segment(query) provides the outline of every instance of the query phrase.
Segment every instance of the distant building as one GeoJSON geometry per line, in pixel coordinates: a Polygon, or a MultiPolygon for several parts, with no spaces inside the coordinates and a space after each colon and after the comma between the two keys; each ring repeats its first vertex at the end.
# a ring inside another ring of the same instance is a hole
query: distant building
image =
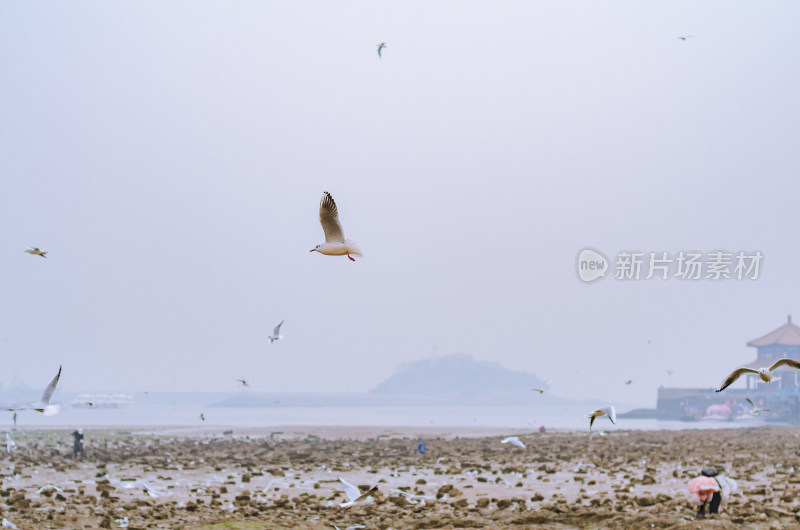
{"type": "MultiPolygon", "coordinates": [[[[726,418],[731,421],[735,420],[760,419],[800,424],[800,371],[789,368],[782,368],[774,372],[775,378],[771,383],[765,383],[755,374],[746,374],[746,389],[731,387],[720,393],[713,388],[659,388],[656,414],[659,419],[712,420],[726,418]],[[751,414],[752,407],[746,402],[749,397],[757,406],[768,410],[755,417],[751,414]]],[[[793,324],[790,315],[786,323],[762,337],[747,342],[747,346],[757,348],[757,358],[744,366],[755,369],[771,366],[777,359],[786,358],[800,360],[800,326],[793,324]]],[[[731,366],[730,371],[738,367],[731,366]]]]}
{"type": "MultiPolygon", "coordinates": [[[[792,323],[790,314],[786,323],[773,331],[761,337],[748,342],[747,346],[757,348],[757,359],[744,366],[756,370],[771,366],[777,359],[786,358],[800,360],[800,327],[792,323]]],[[[753,390],[763,393],[789,393],[797,391],[800,380],[798,376],[798,370],[784,367],[775,372],[776,379],[780,379],[771,383],[763,383],[756,374],[746,374],[747,390],[753,390]]]]}

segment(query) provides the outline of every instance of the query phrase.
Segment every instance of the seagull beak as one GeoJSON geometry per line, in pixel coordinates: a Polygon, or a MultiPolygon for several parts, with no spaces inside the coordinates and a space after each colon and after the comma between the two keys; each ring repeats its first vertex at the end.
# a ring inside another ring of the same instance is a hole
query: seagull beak
{"type": "Polygon", "coordinates": [[[313,252],[317,249],[311,249],[310,252],[313,252]]]}

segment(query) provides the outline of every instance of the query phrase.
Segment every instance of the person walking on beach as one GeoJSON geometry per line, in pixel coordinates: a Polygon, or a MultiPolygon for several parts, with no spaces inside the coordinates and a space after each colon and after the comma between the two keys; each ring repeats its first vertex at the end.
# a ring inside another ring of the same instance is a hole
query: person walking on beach
{"type": "Polygon", "coordinates": [[[84,437],[82,428],[77,429],[79,430],[73,432],[72,435],[74,439],[73,448],[73,458],[77,457],[78,453],[80,453],[82,458],[85,458],[85,453],[83,445],[83,441],[84,437]]]}
{"type": "Polygon", "coordinates": [[[420,455],[424,455],[426,452],[426,445],[423,441],[421,437],[417,439],[419,442],[418,447],[418,451],[420,455]]]}
{"type": "Polygon", "coordinates": [[[706,514],[706,506],[708,506],[708,514],[718,514],[721,500],[720,487],[718,482],[715,478],[717,471],[710,468],[702,469],[701,475],[692,480],[689,485],[689,491],[693,496],[698,505],[697,518],[703,518],[706,514]]]}

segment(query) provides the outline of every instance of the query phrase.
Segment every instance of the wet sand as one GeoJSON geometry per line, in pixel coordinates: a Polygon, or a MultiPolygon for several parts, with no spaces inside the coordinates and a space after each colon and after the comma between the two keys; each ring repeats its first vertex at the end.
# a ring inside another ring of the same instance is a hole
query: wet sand
{"type": "Polygon", "coordinates": [[[127,521],[127,528],[288,528],[319,529],[364,524],[368,528],[699,528],[798,528],[800,519],[800,429],[770,426],[754,429],[668,431],[617,431],[590,439],[587,432],[516,432],[491,429],[294,427],[263,429],[233,429],[233,434],[215,428],[158,427],[85,430],[87,459],[73,461],[70,431],[33,429],[11,432],[18,447],[9,454],[2,448],[0,513],[21,528],[118,528],[127,521]],[[698,521],[687,490],[688,481],[710,465],[738,481],[740,493],[732,497],[726,513],[698,521]],[[379,485],[374,503],[345,510],[337,506],[346,499],[337,482],[337,475],[360,487],[379,485]],[[501,435],[518,434],[528,449],[500,444],[501,435]],[[429,500],[413,504],[392,489],[427,496],[429,500]],[[426,441],[428,453],[421,457],[416,450],[419,435],[426,441]],[[153,495],[136,481],[147,481],[153,495]]]}

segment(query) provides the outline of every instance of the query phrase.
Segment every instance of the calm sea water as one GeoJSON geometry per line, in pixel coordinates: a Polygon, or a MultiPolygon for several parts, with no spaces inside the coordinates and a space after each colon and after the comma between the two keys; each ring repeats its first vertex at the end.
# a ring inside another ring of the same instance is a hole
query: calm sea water
{"type": "MultiPolygon", "coordinates": [[[[18,413],[18,426],[90,427],[95,426],[204,426],[270,427],[296,425],[323,426],[462,427],[483,427],[538,430],[541,425],[551,429],[588,430],[587,409],[574,407],[459,407],[330,407],[206,408],[187,404],[161,405],[141,404],[122,409],[78,409],[63,405],[58,415],[48,417],[36,412],[27,411],[18,413]],[[198,418],[202,412],[206,417],[205,423],[198,418]]],[[[737,428],[764,425],[763,420],[711,421],[689,422],[618,418],[616,425],[612,425],[606,417],[595,420],[594,430],[671,430],[709,428],[737,428]]],[[[0,428],[12,425],[11,413],[4,413],[0,418],[0,428]]]]}

